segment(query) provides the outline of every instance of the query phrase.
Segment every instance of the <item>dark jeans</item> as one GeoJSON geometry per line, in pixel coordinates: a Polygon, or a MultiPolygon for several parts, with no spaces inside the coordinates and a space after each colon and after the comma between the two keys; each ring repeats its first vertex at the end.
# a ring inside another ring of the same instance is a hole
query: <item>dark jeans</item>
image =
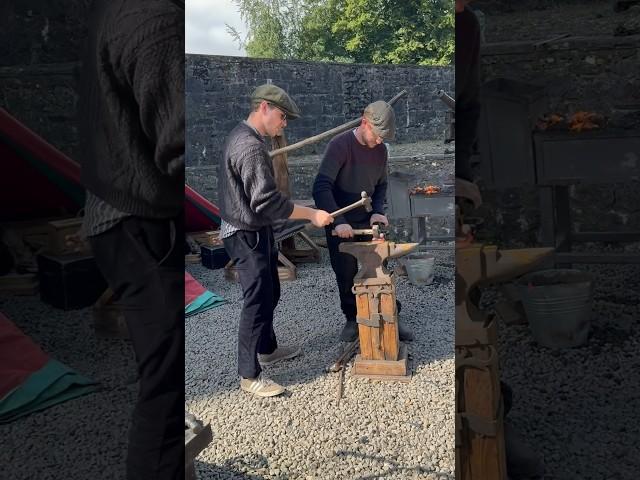
{"type": "Polygon", "coordinates": [[[127,480],[184,478],[184,261],[182,246],[184,235],[182,218],[171,220],[156,220],[128,217],[109,230],[89,239],[96,261],[110,287],[119,298],[118,304],[123,309],[138,364],[139,394],[132,416],[127,459],[127,480]]]}
{"type": "Polygon", "coordinates": [[[273,315],[280,297],[280,283],[278,275],[278,252],[271,227],[263,227],[258,232],[242,230],[223,240],[225,248],[229,256],[235,263],[243,293],[244,303],[239,324],[238,341],[238,371],[240,376],[246,378],[256,378],[261,371],[256,354],[270,354],[278,347],[273,326],[273,315]]]}
{"type": "MultiPolygon", "coordinates": [[[[365,235],[360,235],[356,236],[352,239],[344,239],[331,235],[333,226],[325,227],[326,235],[331,264],[335,274],[337,282],[340,300],[340,305],[347,322],[355,322],[357,311],[355,296],[352,291],[355,276],[358,270],[358,266],[356,257],[338,250],[339,245],[343,242],[360,241],[371,241],[371,236],[365,235]]],[[[396,300],[397,312],[400,313],[401,306],[400,302],[396,300]]],[[[370,228],[367,226],[357,226],[353,228],[370,228]]]]}

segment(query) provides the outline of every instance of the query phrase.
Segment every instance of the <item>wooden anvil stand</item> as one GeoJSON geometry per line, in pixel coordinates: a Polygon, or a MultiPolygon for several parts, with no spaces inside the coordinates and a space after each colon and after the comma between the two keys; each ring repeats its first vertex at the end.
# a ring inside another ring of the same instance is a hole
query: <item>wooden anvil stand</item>
{"type": "Polygon", "coordinates": [[[497,344],[497,327],[495,319],[479,308],[479,287],[511,280],[530,271],[553,253],[552,248],[536,248],[513,250],[500,250],[496,246],[468,243],[456,246],[456,307],[455,330],[456,400],[456,480],[507,480],[503,421],[503,404],[501,394],[497,344]]]}
{"type": "Polygon", "coordinates": [[[381,380],[395,380],[408,381],[410,377],[407,366],[407,347],[399,342],[399,338],[395,283],[393,273],[386,270],[384,264],[387,259],[399,257],[409,253],[417,247],[416,243],[401,244],[385,241],[371,241],[369,242],[347,242],[339,244],[339,250],[357,257],[360,268],[354,279],[353,291],[356,298],[360,348],[360,354],[356,355],[352,374],[357,377],[364,377],[381,380]]]}

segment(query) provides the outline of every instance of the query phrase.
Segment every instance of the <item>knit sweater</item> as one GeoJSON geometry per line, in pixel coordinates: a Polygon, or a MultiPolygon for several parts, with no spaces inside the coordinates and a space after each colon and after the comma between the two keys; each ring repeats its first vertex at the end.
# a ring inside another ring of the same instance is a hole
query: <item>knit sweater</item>
{"type": "Polygon", "coordinates": [[[359,143],[355,136],[354,131],[350,130],[336,136],[329,142],[320,165],[313,187],[313,197],[318,208],[331,212],[360,200],[362,191],[366,191],[372,200],[372,212],[368,212],[363,208],[358,208],[336,218],[333,226],[346,223],[355,226],[368,226],[370,217],[372,213],[384,214],[384,206],[387,188],[387,150],[384,143],[371,148],[359,143]]]}
{"type": "Polygon", "coordinates": [[[120,211],[142,217],[165,218],[177,215],[183,209],[184,187],[184,3],[167,0],[99,0],[94,3],[90,26],[80,99],[80,120],[82,181],[88,190],[120,211]]]}
{"type": "Polygon", "coordinates": [[[277,221],[289,218],[294,208],[293,203],[277,190],[272,162],[269,156],[266,144],[260,135],[245,122],[241,122],[231,132],[226,140],[218,168],[219,206],[222,219],[240,230],[256,231],[277,221]]]}

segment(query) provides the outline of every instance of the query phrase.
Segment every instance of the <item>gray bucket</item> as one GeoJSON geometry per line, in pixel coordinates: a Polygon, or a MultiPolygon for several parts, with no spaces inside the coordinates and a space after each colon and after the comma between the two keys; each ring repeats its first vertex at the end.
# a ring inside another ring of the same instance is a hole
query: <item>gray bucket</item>
{"type": "Polygon", "coordinates": [[[424,253],[420,253],[418,254],[413,254],[406,257],[404,263],[408,278],[411,283],[415,285],[430,285],[434,279],[434,269],[435,257],[432,255],[424,253]]]}
{"type": "Polygon", "coordinates": [[[592,308],[592,279],[590,275],[580,270],[564,269],[557,269],[534,272],[521,277],[517,282],[520,291],[520,295],[533,337],[539,344],[551,348],[568,348],[583,345],[587,340],[590,327],[592,308]]]}

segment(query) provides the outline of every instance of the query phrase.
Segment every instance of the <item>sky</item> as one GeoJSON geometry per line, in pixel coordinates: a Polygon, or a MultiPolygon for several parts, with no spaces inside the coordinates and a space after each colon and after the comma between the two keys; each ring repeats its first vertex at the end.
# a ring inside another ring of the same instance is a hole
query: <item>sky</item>
{"type": "Polygon", "coordinates": [[[227,31],[225,23],[237,29],[244,38],[247,29],[240,17],[238,7],[230,0],[186,0],[185,5],[186,10],[185,17],[186,21],[185,32],[185,47],[186,53],[235,56],[246,56],[246,52],[239,49],[238,44],[227,31]]]}

